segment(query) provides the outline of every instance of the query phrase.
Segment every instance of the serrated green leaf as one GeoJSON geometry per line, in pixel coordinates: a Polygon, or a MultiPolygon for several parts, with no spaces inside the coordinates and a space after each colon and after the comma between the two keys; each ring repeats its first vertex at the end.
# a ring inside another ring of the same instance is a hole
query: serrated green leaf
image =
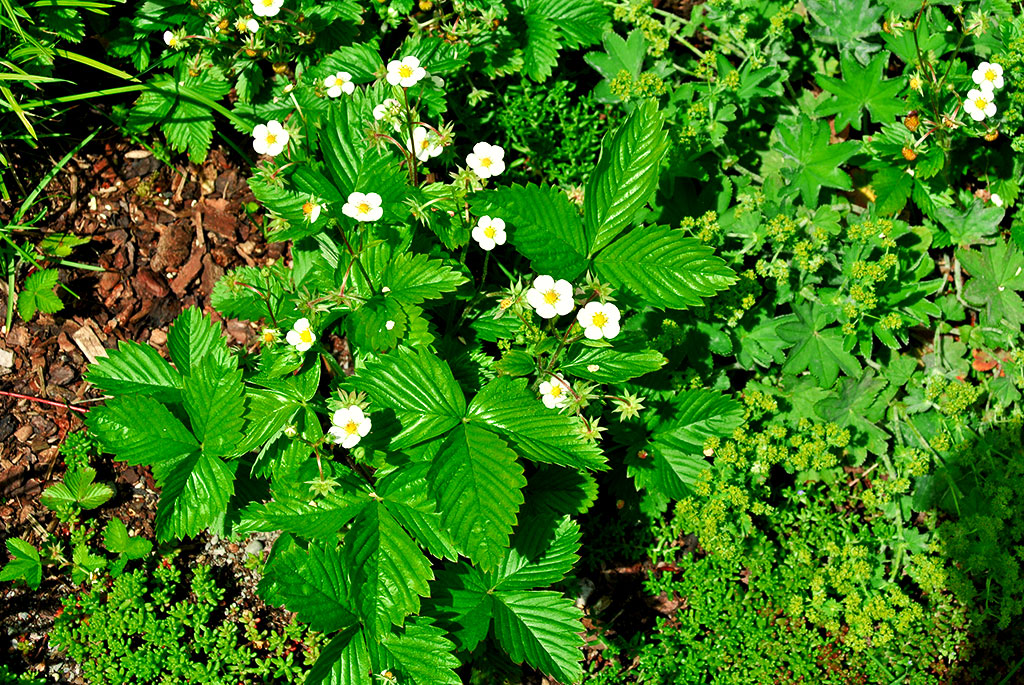
{"type": "Polygon", "coordinates": [[[29,543],[19,538],[9,538],[5,544],[12,558],[0,571],[0,581],[24,580],[28,587],[33,590],[37,589],[41,583],[42,565],[38,551],[29,543]]]}
{"type": "Polygon", "coordinates": [[[128,559],[140,559],[145,557],[152,551],[152,544],[149,540],[135,536],[130,536],[124,522],[116,517],[110,520],[104,531],[104,543],[107,550],[116,554],[122,554],[128,559]]]}
{"type": "Polygon", "coordinates": [[[459,423],[466,410],[465,398],[448,365],[437,356],[427,351],[414,351],[407,348],[398,349],[369,362],[350,379],[352,385],[368,394],[373,406],[394,409],[402,430],[393,440],[391,446],[395,449],[406,447],[443,434],[459,423]]]}
{"type": "Polygon", "coordinates": [[[582,679],[583,673],[580,664],[583,641],[580,636],[582,614],[571,601],[554,592],[499,591],[494,593],[493,613],[495,637],[515,663],[525,662],[562,682],[576,682],[582,679]]]}
{"type": "Polygon", "coordinates": [[[809,32],[814,39],[823,43],[835,43],[843,54],[852,54],[862,63],[866,63],[869,55],[879,49],[879,45],[865,40],[878,34],[881,29],[881,18],[884,12],[884,7],[872,5],[871,0],[806,0],[805,5],[808,12],[815,21],[809,32]]]}
{"type": "Polygon", "coordinates": [[[374,500],[363,509],[353,522],[350,532],[346,536],[346,558],[349,568],[353,569],[353,584],[355,600],[367,629],[375,636],[386,634],[392,624],[403,625],[407,616],[419,613],[420,597],[429,595],[429,581],[434,578],[428,559],[381,502],[374,500]]]}
{"type": "Polygon", "coordinates": [[[829,125],[823,120],[813,121],[804,114],[794,121],[790,120],[778,123],[772,135],[778,140],[775,149],[781,154],[783,161],[782,172],[788,181],[799,191],[806,206],[816,207],[821,187],[849,190],[852,186],[850,178],[840,167],[858,151],[859,143],[852,141],[829,144],[829,125]]]}
{"type": "Polygon", "coordinates": [[[333,478],[339,485],[330,493],[312,500],[308,497],[296,497],[286,494],[276,495],[272,501],[251,505],[243,512],[241,521],[236,527],[237,532],[243,534],[255,531],[271,532],[279,530],[306,538],[333,540],[345,524],[352,520],[370,501],[370,495],[365,485],[352,475],[342,473],[333,478]]]}
{"type": "Polygon", "coordinates": [[[234,492],[234,470],[219,457],[199,452],[181,458],[152,463],[152,469],[157,483],[162,489],[155,522],[156,537],[160,541],[183,538],[196,535],[214,523],[217,518],[226,512],[228,503],[234,492]]]}
{"type": "Polygon", "coordinates": [[[151,347],[133,342],[120,341],[117,350],[108,350],[108,356],[91,365],[85,379],[106,393],[117,395],[137,394],[146,395],[152,399],[168,402],[180,401],[182,380],[178,372],[151,347]]]}
{"type": "Polygon", "coordinates": [[[103,447],[119,459],[132,465],[149,464],[177,460],[199,451],[199,443],[180,421],[162,404],[151,397],[139,396],[130,396],[111,399],[105,405],[92,409],[86,416],[85,422],[91,434],[95,436],[103,447]]]}
{"type": "Polygon", "coordinates": [[[467,282],[467,278],[439,260],[429,258],[425,255],[405,252],[394,257],[384,272],[381,280],[382,286],[390,288],[387,297],[406,305],[417,305],[424,301],[438,298],[444,293],[453,291],[460,285],[467,282]]]}
{"type": "Polygon", "coordinates": [[[713,250],[692,238],[684,237],[684,232],[658,226],[635,228],[600,252],[594,260],[594,266],[600,276],[617,287],[628,289],[655,306],[679,309],[701,305],[703,297],[709,297],[733,284],[737,277],[723,260],[713,254],[713,250]]]}
{"type": "Polygon", "coordinates": [[[403,527],[432,555],[439,558],[457,559],[458,551],[455,547],[448,528],[443,525],[436,501],[430,494],[427,479],[430,467],[429,463],[408,464],[381,478],[377,485],[377,492],[383,499],[388,510],[403,527]]]}
{"type": "Polygon", "coordinates": [[[625,121],[603,141],[598,163],[586,186],[584,198],[584,216],[589,256],[601,250],[631,224],[639,211],[649,202],[657,189],[661,165],[668,149],[668,136],[664,128],[665,119],[655,100],[645,100],[631,112],[625,121]]]}
{"type": "Polygon", "coordinates": [[[499,377],[489,382],[472,401],[467,413],[470,422],[484,427],[508,438],[519,453],[531,460],[559,465],[600,470],[607,468],[603,454],[596,445],[586,440],[579,434],[577,426],[569,416],[547,409],[537,397],[527,389],[525,379],[511,379],[507,377],[499,377]]]}
{"type": "Polygon", "coordinates": [[[526,43],[523,49],[523,70],[525,74],[535,81],[543,81],[551,74],[553,67],[557,65],[558,50],[559,46],[557,26],[540,12],[528,10],[531,5],[536,6],[542,4],[537,0],[523,0],[528,7],[525,13],[526,35],[526,43]]]}
{"type": "Polygon", "coordinates": [[[577,553],[580,547],[581,533],[579,525],[567,516],[561,518],[545,517],[536,517],[522,521],[517,529],[512,546],[498,568],[491,574],[496,590],[527,590],[551,585],[560,581],[570,572],[579,558],[577,553]]]}
{"type": "Polygon", "coordinates": [[[431,491],[439,504],[442,520],[460,551],[483,568],[494,568],[501,560],[516,522],[518,510],[523,501],[522,489],[527,483],[515,454],[501,438],[473,423],[458,426],[447,439],[434,459],[427,477],[431,491]]]}
{"type": "Polygon", "coordinates": [[[58,311],[63,307],[62,303],[54,290],[58,281],[59,271],[52,269],[48,269],[35,272],[27,277],[22,289],[17,296],[17,301],[19,314],[23,320],[28,321],[39,311],[46,313],[52,313],[58,311]]]}
{"type": "Polygon", "coordinates": [[[502,218],[506,223],[511,244],[531,262],[532,269],[539,274],[549,274],[556,278],[573,279],[585,270],[587,263],[587,238],[578,210],[563,192],[555,188],[530,184],[525,186],[515,185],[477,193],[470,199],[474,214],[502,218]]]}
{"type": "Polygon", "coordinates": [[[665,422],[657,427],[650,438],[646,458],[631,455],[627,460],[628,474],[636,479],[637,486],[659,493],[672,499],[681,499],[690,495],[698,474],[708,466],[703,451],[707,437],[726,437],[743,422],[743,408],[739,403],[716,392],[705,390],[687,390],[673,398],[672,408],[666,412],[665,422]]]}
{"type": "Polygon", "coordinates": [[[620,383],[656,371],[662,367],[667,361],[661,353],[654,350],[645,349],[634,343],[616,340],[613,347],[594,347],[582,346],[558,367],[564,374],[603,383],[620,383]]]}
{"type": "Polygon", "coordinates": [[[211,305],[226,318],[237,318],[255,322],[265,318],[283,316],[284,288],[283,280],[279,272],[272,267],[257,268],[244,266],[230,271],[218,280],[211,294],[211,305]]]}
{"type": "Polygon", "coordinates": [[[399,682],[417,685],[461,685],[461,680],[454,671],[461,664],[453,654],[454,646],[445,636],[444,631],[431,625],[427,619],[416,617],[408,622],[404,629],[396,629],[386,634],[380,643],[370,642],[369,649],[376,672],[391,671],[399,682]]]}
{"type": "Polygon", "coordinates": [[[168,329],[167,340],[167,348],[179,372],[184,375],[192,373],[208,355],[213,357],[220,367],[234,366],[230,362],[230,355],[219,325],[214,323],[209,315],[204,315],[198,308],[188,307],[178,316],[168,329]]]}
{"type": "Polygon", "coordinates": [[[65,475],[64,482],[50,487],[41,496],[40,501],[46,506],[52,509],[60,507],[76,506],[84,510],[88,510],[98,507],[110,499],[114,494],[114,490],[107,485],[94,482],[96,471],[90,467],[74,471],[70,471],[65,475]]]}
{"type": "Polygon", "coordinates": [[[184,380],[183,395],[184,407],[189,417],[193,434],[201,444],[204,453],[217,456],[235,455],[242,440],[245,409],[244,389],[241,369],[227,370],[211,357],[205,357],[184,380]]]}
{"type": "Polygon", "coordinates": [[[297,613],[299,620],[316,630],[330,632],[354,626],[357,622],[351,599],[351,581],[341,553],[332,542],[310,544],[308,551],[297,546],[289,535],[283,535],[275,544],[271,557],[266,566],[264,579],[260,583],[261,594],[269,595],[269,601],[283,604],[288,609],[297,613]]]}
{"type": "Polygon", "coordinates": [[[874,123],[888,123],[906,111],[907,104],[898,97],[904,86],[904,79],[883,79],[883,71],[890,57],[889,51],[882,51],[865,66],[861,66],[851,54],[842,54],[842,80],[819,74],[816,78],[823,89],[835,95],[835,99],[824,103],[817,110],[817,114],[825,116],[836,114],[835,128],[838,132],[849,124],[858,131],[863,129],[863,112],[868,111],[874,123]]]}
{"type": "Polygon", "coordinates": [[[895,167],[886,167],[874,175],[872,179],[872,186],[876,194],[875,207],[878,214],[888,216],[900,213],[910,198],[914,188],[915,178],[908,173],[906,169],[895,167]]]}
{"type": "Polygon", "coordinates": [[[373,685],[371,674],[373,670],[365,635],[359,627],[354,626],[345,629],[334,637],[321,651],[317,660],[310,670],[303,685],[373,685]]]}

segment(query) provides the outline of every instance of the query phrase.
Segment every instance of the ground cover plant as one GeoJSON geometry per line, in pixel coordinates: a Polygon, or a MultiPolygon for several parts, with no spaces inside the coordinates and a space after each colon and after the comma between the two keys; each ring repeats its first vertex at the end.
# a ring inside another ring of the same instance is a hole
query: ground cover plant
{"type": "MultiPolygon", "coordinates": [[[[162,155],[201,162],[218,136],[247,164],[251,221],[289,250],[283,259],[231,268],[215,283],[206,308],[184,307],[166,332],[165,356],[147,342],[122,340],[85,375],[105,401],[90,406],[83,421],[101,449],[126,467],[144,467],[160,489],[151,544],[111,519],[100,551],[78,515],[110,497],[88,464],[74,463],[42,499],[70,529],[71,558],[12,535],[0,579],[34,585],[70,566],[73,587],[49,640],[80,663],[89,683],[119,678],[326,683],[633,682],[1011,683],[1024,665],[1017,638],[1024,609],[1021,540],[1024,235],[1018,220],[1024,19],[1012,3],[899,0],[710,1],[700,4],[550,0],[299,3],[142,2],[101,25],[108,68],[137,73],[108,114],[128,134],[162,155]],[[240,540],[254,532],[276,540],[260,570],[259,595],[297,620],[263,652],[253,652],[250,619],[229,608],[202,565],[182,571],[157,557],[204,535],[240,540]],[[644,569],[643,601],[616,602],[602,580],[610,567],[636,562],[644,569]],[[109,600],[150,593],[152,612],[124,614],[109,635],[95,626],[109,600]],[[231,344],[221,320],[255,333],[249,345],[231,344]],[[126,670],[110,655],[135,653],[138,664],[126,670]],[[658,620],[628,620],[655,606],[658,620]],[[172,648],[186,634],[191,650],[172,648]]],[[[17,312],[46,317],[58,270],[37,270],[24,283],[17,312]]]]}

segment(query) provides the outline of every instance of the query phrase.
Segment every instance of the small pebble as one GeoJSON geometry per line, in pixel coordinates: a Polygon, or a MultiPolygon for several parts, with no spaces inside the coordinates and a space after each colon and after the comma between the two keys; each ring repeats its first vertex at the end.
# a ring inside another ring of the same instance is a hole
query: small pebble
{"type": "Polygon", "coordinates": [[[251,540],[247,545],[245,549],[246,554],[251,555],[258,555],[263,551],[264,547],[264,543],[258,540],[251,540]]]}

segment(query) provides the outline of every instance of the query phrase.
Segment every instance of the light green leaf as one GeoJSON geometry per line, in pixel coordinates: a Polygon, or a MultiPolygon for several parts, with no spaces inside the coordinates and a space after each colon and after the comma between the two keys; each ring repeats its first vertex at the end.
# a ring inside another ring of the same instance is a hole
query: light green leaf
{"type": "Polygon", "coordinates": [[[310,544],[307,551],[299,547],[288,534],[281,536],[275,544],[259,587],[260,593],[271,603],[282,604],[290,611],[296,612],[300,621],[319,631],[331,632],[357,625],[357,618],[352,608],[350,576],[341,554],[333,542],[310,544]]]}
{"type": "Polygon", "coordinates": [[[985,207],[980,199],[974,198],[965,210],[961,210],[955,207],[936,206],[934,214],[937,221],[948,230],[954,245],[962,247],[966,247],[977,244],[991,244],[997,241],[995,235],[1005,214],[1005,210],[994,205],[985,207]]]}
{"type": "Polygon", "coordinates": [[[230,355],[219,325],[214,323],[208,315],[204,315],[198,308],[188,307],[177,317],[168,330],[167,341],[167,348],[179,372],[184,375],[192,373],[200,364],[207,355],[212,356],[221,368],[230,365],[230,355]]]}
{"type": "Polygon", "coordinates": [[[388,510],[403,527],[432,555],[439,558],[457,559],[458,551],[455,547],[448,528],[443,525],[435,499],[431,496],[427,479],[430,464],[426,463],[406,464],[378,480],[376,491],[383,499],[388,510]]]}
{"type": "Polygon", "coordinates": [[[50,509],[73,506],[86,510],[98,507],[110,499],[114,494],[114,490],[107,485],[94,482],[96,471],[89,467],[74,471],[70,471],[65,475],[64,482],[50,487],[42,494],[40,501],[50,509]]]}
{"type": "Polygon", "coordinates": [[[365,635],[359,627],[353,625],[339,633],[321,650],[320,655],[308,674],[303,685],[373,685],[371,674],[373,670],[365,635]]]}
{"type": "Polygon", "coordinates": [[[41,561],[38,551],[29,543],[19,538],[8,538],[5,543],[12,560],[0,570],[0,581],[24,580],[28,587],[33,590],[37,589],[41,583],[42,567],[41,561]]]}
{"type": "Polygon", "coordinates": [[[149,464],[178,460],[199,450],[199,444],[188,430],[164,405],[150,397],[141,396],[118,397],[99,407],[92,409],[86,416],[85,422],[90,432],[96,437],[106,450],[132,465],[149,464]]]}
{"type": "Polygon", "coordinates": [[[583,641],[579,634],[582,630],[581,613],[571,601],[554,592],[499,591],[494,593],[493,611],[495,635],[512,660],[517,663],[525,662],[562,682],[573,683],[582,679],[583,673],[580,664],[583,641]]]}
{"type": "Polygon", "coordinates": [[[394,438],[391,445],[393,449],[410,446],[445,433],[459,423],[466,411],[465,398],[448,365],[437,356],[427,351],[414,351],[407,348],[399,348],[392,352],[370,361],[349,380],[352,385],[368,394],[373,406],[393,409],[403,430],[394,438]]]}
{"type": "Polygon", "coordinates": [[[522,489],[526,482],[515,454],[502,439],[477,425],[470,423],[456,428],[434,458],[428,476],[430,487],[440,506],[442,520],[457,547],[467,556],[483,568],[494,568],[502,558],[515,523],[518,510],[523,501],[522,489]]]}
{"type": "Polygon", "coordinates": [[[600,252],[594,260],[594,265],[599,275],[616,287],[628,289],[655,306],[679,309],[703,304],[701,297],[709,297],[735,283],[736,276],[723,260],[713,254],[713,250],[692,238],[684,237],[683,232],[657,226],[635,228],[600,252]]]}
{"type": "Polygon", "coordinates": [[[126,525],[121,519],[115,517],[111,519],[104,531],[104,543],[107,550],[116,554],[122,554],[128,559],[140,559],[145,557],[152,551],[152,543],[145,538],[129,535],[126,525]]]}
{"type": "Polygon", "coordinates": [[[1024,324],[1024,302],[1016,291],[1024,291],[1024,256],[1015,245],[1000,240],[990,247],[983,247],[977,251],[959,249],[956,256],[970,276],[964,291],[964,297],[969,303],[982,309],[985,313],[985,321],[990,326],[1004,325],[1015,330],[1024,324]]]}
{"type": "Polygon", "coordinates": [[[623,341],[616,340],[612,347],[594,346],[583,346],[567,360],[560,365],[560,370],[568,375],[586,379],[601,383],[620,383],[659,370],[667,361],[661,353],[654,350],[644,349],[638,345],[623,341]]]}
{"type": "Polygon", "coordinates": [[[190,419],[192,431],[206,454],[220,456],[235,455],[242,440],[242,429],[244,424],[245,402],[243,394],[242,373],[240,369],[227,370],[208,356],[192,368],[192,373],[184,378],[183,398],[185,409],[190,419]]]}
{"type": "Polygon", "coordinates": [[[380,643],[370,642],[369,649],[377,673],[389,669],[399,682],[415,685],[461,685],[462,681],[454,671],[461,664],[453,654],[454,646],[445,636],[444,631],[431,625],[427,619],[416,617],[408,622],[404,629],[397,629],[385,635],[380,643]]]}
{"type": "Polygon", "coordinates": [[[381,280],[382,287],[391,288],[386,296],[406,305],[416,305],[426,300],[436,299],[444,293],[453,291],[460,285],[467,282],[467,278],[439,260],[429,258],[425,255],[405,252],[393,258],[385,270],[381,280]]]}
{"type": "Polygon", "coordinates": [[[346,558],[349,568],[354,569],[353,580],[355,599],[366,627],[376,637],[387,632],[392,624],[402,625],[406,617],[419,612],[420,604],[419,597],[429,595],[429,581],[433,579],[430,563],[415,542],[411,539],[381,502],[374,500],[363,509],[353,522],[350,532],[346,536],[346,558]]]}
{"type": "Polygon", "coordinates": [[[134,393],[148,396],[152,399],[168,402],[180,401],[181,376],[155,350],[147,345],[124,341],[120,341],[117,350],[108,350],[108,356],[101,359],[90,367],[85,379],[104,392],[115,395],[124,395],[134,393]]]}
{"type": "Polygon", "coordinates": [[[287,495],[276,495],[272,501],[247,507],[243,513],[241,522],[236,526],[236,531],[242,534],[255,531],[270,532],[279,530],[306,538],[333,540],[345,524],[352,520],[370,501],[369,489],[353,475],[343,473],[333,476],[338,485],[330,494],[311,500],[307,497],[294,497],[287,495]]]}
{"type": "Polygon", "coordinates": [[[556,188],[529,184],[525,186],[515,185],[477,193],[470,199],[474,215],[502,218],[506,223],[510,242],[517,250],[531,261],[532,269],[539,274],[549,274],[556,278],[572,279],[580,275],[587,266],[587,239],[578,210],[563,192],[556,188]]]}
{"type": "Polygon", "coordinates": [[[194,453],[184,457],[153,463],[152,468],[157,483],[162,489],[155,522],[157,540],[164,541],[196,535],[214,523],[218,517],[226,513],[228,502],[234,492],[234,470],[218,457],[202,453],[194,453]]]}
{"type": "Polygon", "coordinates": [[[472,401],[467,414],[470,422],[483,426],[508,438],[519,453],[531,460],[559,465],[600,470],[607,468],[603,454],[596,445],[584,439],[579,433],[577,425],[569,416],[546,408],[537,396],[527,389],[525,379],[512,379],[503,376],[490,381],[472,401]]]}
{"type": "Polygon", "coordinates": [[[665,119],[654,100],[645,100],[631,112],[625,121],[603,141],[599,161],[586,186],[584,198],[584,216],[588,247],[588,256],[600,251],[632,223],[639,210],[649,202],[657,189],[661,164],[668,149],[668,137],[664,127],[665,119]]]}
{"type": "Polygon", "coordinates": [[[46,313],[58,312],[64,306],[55,291],[58,282],[59,272],[54,269],[43,269],[35,272],[26,278],[23,288],[17,295],[17,301],[19,314],[23,320],[28,321],[39,311],[46,313]]]}

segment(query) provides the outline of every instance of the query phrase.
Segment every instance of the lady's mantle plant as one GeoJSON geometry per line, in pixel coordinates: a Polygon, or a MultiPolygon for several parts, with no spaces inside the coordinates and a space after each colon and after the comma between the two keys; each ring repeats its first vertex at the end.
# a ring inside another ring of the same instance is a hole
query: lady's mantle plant
{"type": "MultiPolygon", "coordinates": [[[[436,94],[431,62],[400,55],[376,69],[377,80],[334,97],[344,74],[323,89],[324,118],[312,118],[297,109],[256,128],[253,148],[266,155],[250,185],[271,214],[271,236],[293,241],[292,265],[236,269],[218,283],[212,301],[222,315],[258,322],[265,328],[258,353],[229,349],[217,325],[194,308],[185,311],[168,332],[169,362],[145,345],[125,343],[90,370],[89,379],[113,398],[89,414],[89,427],[120,460],[150,465],[163,490],[155,528],[162,541],[199,534],[281,530],[261,584],[261,594],[332,638],[306,682],[366,683],[385,671],[403,683],[459,683],[454,668],[488,641],[564,683],[580,680],[581,614],[571,599],[547,588],[566,577],[577,559],[581,531],[571,517],[586,512],[597,491],[592,473],[640,445],[653,445],[636,468],[638,483],[668,495],[686,492],[703,462],[703,438],[727,429],[727,422],[702,423],[701,407],[729,412],[728,401],[707,390],[687,393],[677,413],[639,423],[643,387],[626,383],[665,366],[666,358],[647,347],[643,314],[652,308],[683,309],[731,285],[735,276],[710,249],[676,228],[641,223],[668,146],[663,117],[653,101],[640,102],[605,144],[580,206],[558,189],[543,185],[501,186],[501,173],[514,161],[496,144],[460,140],[451,124],[428,119],[418,105],[436,94]],[[355,375],[347,376],[333,353],[343,336],[355,361],[355,375]],[[603,436],[606,409],[633,425],[603,436]]],[[[443,112],[444,102],[435,98],[427,110],[443,112]]]]}

